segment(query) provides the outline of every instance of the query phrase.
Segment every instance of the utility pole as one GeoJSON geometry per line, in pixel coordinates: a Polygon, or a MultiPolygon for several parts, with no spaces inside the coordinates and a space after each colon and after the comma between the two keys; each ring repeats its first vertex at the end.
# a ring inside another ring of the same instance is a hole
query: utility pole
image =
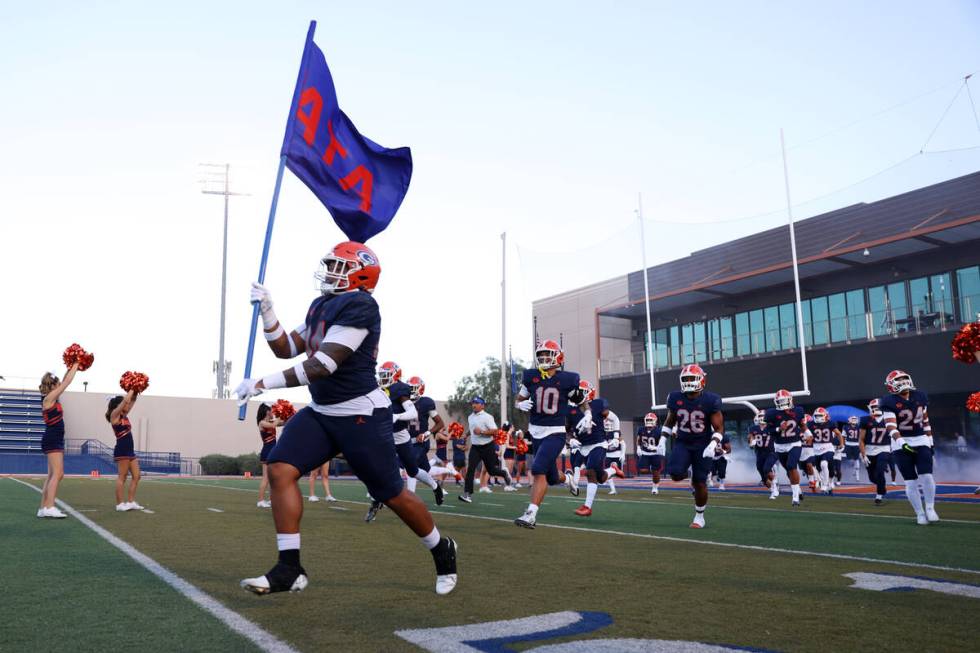
{"type": "Polygon", "coordinates": [[[221,287],[219,341],[219,356],[213,367],[216,377],[216,385],[215,396],[220,399],[227,398],[226,386],[230,375],[231,364],[225,360],[225,328],[226,306],[227,264],[229,197],[248,194],[230,192],[230,164],[201,163],[200,166],[211,169],[205,172],[205,177],[200,181],[204,186],[201,193],[211,195],[220,195],[224,197],[224,210],[221,287]],[[215,185],[221,188],[216,190],[215,185]]]}

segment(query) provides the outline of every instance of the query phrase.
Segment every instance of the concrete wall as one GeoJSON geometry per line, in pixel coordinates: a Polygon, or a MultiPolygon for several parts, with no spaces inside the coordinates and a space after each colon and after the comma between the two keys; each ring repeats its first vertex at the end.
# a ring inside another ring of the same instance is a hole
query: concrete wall
{"type": "MultiPolygon", "coordinates": [[[[237,418],[237,404],[232,400],[205,399],[157,396],[144,396],[139,398],[130,414],[136,450],[179,452],[185,457],[196,458],[213,453],[231,455],[258,452],[261,444],[255,419],[259,401],[251,401],[246,419],[240,422],[237,418]]],[[[105,395],[97,393],[67,392],[61,397],[65,413],[66,438],[96,439],[114,447],[115,439],[110,426],[105,419],[106,404],[105,395]]],[[[437,401],[437,408],[445,421],[447,415],[443,401],[437,401]]],[[[303,404],[293,404],[299,409],[303,404]]]]}
{"type": "Polygon", "coordinates": [[[577,372],[594,383],[598,382],[598,364],[596,348],[596,308],[608,305],[615,305],[627,301],[627,279],[625,275],[579,289],[533,302],[532,311],[535,320],[537,337],[541,340],[548,339],[558,340],[560,334],[565,354],[565,368],[577,372]]]}

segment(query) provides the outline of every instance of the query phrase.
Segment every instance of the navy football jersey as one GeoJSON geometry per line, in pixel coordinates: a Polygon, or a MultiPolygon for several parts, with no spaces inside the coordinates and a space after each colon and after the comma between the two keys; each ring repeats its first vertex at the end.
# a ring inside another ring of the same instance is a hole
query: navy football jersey
{"type": "MultiPolygon", "coordinates": [[[[392,412],[396,415],[404,413],[405,409],[401,403],[410,398],[411,394],[411,387],[405,383],[399,381],[392,384],[385,389],[392,403],[392,412]]],[[[407,429],[409,424],[408,420],[400,420],[394,423],[393,429],[396,433],[407,429]]]]}
{"type": "Polygon", "coordinates": [[[576,436],[583,446],[591,445],[605,442],[608,438],[604,428],[603,413],[609,408],[608,403],[605,399],[597,398],[590,402],[589,406],[593,423],[591,431],[586,434],[579,434],[576,436]]]}
{"type": "Polygon", "coordinates": [[[858,426],[851,426],[849,422],[842,430],[845,438],[845,446],[858,446],[859,442],[859,438],[860,420],[858,426]]]}
{"type": "Polygon", "coordinates": [[[911,390],[907,399],[897,394],[889,394],[879,399],[881,412],[891,412],[895,414],[898,429],[902,437],[907,438],[927,435],[924,429],[924,419],[928,405],[928,398],[925,393],[917,390],[911,390]]]}
{"type": "Polygon", "coordinates": [[[327,331],[332,325],[368,329],[368,334],[358,348],[328,377],[312,381],[308,386],[314,403],[323,405],[336,404],[369,394],[377,388],[375,373],[377,351],[381,329],[381,319],[377,303],[371,294],[363,291],[352,291],[337,295],[325,295],[317,298],[310,305],[306,319],[307,332],[306,353],[311,357],[318,350],[327,331]]]}
{"type": "Polygon", "coordinates": [[[865,445],[890,446],[890,440],[887,436],[887,430],[885,426],[884,420],[877,420],[871,416],[864,416],[860,418],[858,429],[865,431],[865,445]]]}
{"type": "Polygon", "coordinates": [[[812,424],[810,429],[813,436],[813,444],[837,444],[838,440],[834,432],[838,427],[837,423],[829,420],[826,424],[812,424]]]}
{"type": "Polygon", "coordinates": [[[775,444],[784,445],[802,441],[801,435],[806,430],[805,421],[805,412],[802,407],[796,406],[787,410],[781,410],[777,408],[766,409],[765,420],[769,433],[772,437],[775,444]],[[782,423],[787,423],[786,431],[782,429],[782,423]]]}
{"type": "Polygon", "coordinates": [[[636,433],[636,439],[637,445],[641,451],[650,452],[656,452],[662,437],[661,426],[660,425],[653,427],[649,427],[643,426],[639,428],[636,433]]]}
{"type": "Polygon", "coordinates": [[[748,438],[750,442],[754,440],[756,449],[758,451],[769,451],[773,449],[773,443],[771,435],[768,430],[758,425],[754,424],[748,429],[748,438]]]}
{"type": "Polygon", "coordinates": [[[676,417],[675,425],[677,441],[691,445],[700,444],[706,447],[711,437],[713,430],[710,419],[713,414],[721,411],[721,397],[714,393],[703,391],[697,397],[691,398],[685,393],[678,391],[672,391],[668,396],[666,406],[676,417]]]}
{"type": "Polygon", "coordinates": [[[434,400],[427,396],[423,396],[414,402],[418,415],[417,419],[409,422],[409,428],[410,434],[414,437],[423,433],[429,429],[430,417],[430,413],[436,410],[436,406],[434,400]]]}
{"type": "Polygon", "coordinates": [[[579,387],[580,374],[558,370],[551,376],[545,379],[538,369],[529,369],[523,371],[522,384],[529,394],[530,398],[533,402],[533,406],[529,414],[529,421],[531,425],[548,427],[565,427],[571,407],[568,401],[568,394],[579,387]]]}

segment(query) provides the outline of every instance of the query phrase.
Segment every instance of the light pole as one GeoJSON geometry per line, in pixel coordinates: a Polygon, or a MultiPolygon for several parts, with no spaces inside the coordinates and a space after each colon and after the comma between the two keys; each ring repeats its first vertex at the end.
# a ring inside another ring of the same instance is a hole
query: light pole
{"type": "Polygon", "coordinates": [[[221,169],[217,171],[208,171],[208,175],[201,182],[206,186],[202,190],[202,194],[219,195],[224,196],[224,209],[221,288],[220,310],[219,345],[219,358],[213,368],[216,374],[216,398],[226,398],[225,386],[230,372],[230,363],[225,362],[225,328],[226,306],[228,225],[229,205],[229,196],[246,194],[231,192],[229,188],[230,182],[230,164],[223,164],[201,163],[201,167],[221,169]],[[216,181],[222,185],[221,190],[213,190],[208,188],[208,184],[214,184],[216,181]]]}

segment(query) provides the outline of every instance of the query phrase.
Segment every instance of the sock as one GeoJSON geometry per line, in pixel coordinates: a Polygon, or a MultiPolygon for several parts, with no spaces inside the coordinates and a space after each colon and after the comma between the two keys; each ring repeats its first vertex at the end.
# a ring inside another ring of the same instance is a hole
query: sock
{"type": "Polygon", "coordinates": [[[451,474],[454,472],[448,467],[436,466],[432,466],[428,472],[430,476],[443,475],[447,474],[451,474]]]}
{"type": "Polygon", "coordinates": [[[591,508],[593,504],[598,488],[598,484],[589,482],[587,485],[587,491],[585,503],[585,506],[591,508]]]}
{"type": "Polygon", "coordinates": [[[919,478],[925,502],[926,508],[930,509],[934,509],[936,490],[936,483],[933,474],[921,474],[919,478]]]}
{"type": "Polygon", "coordinates": [[[514,484],[513,478],[508,469],[504,468],[502,470],[506,480],[506,485],[510,486],[514,484]]]}
{"type": "Polygon", "coordinates": [[[580,480],[581,474],[581,467],[576,467],[573,474],[573,485],[578,486],[580,480]]]}
{"type": "Polygon", "coordinates": [[[607,481],[611,491],[616,491],[615,483],[612,475],[611,474],[607,481]]]}
{"type": "Polygon", "coordinates": [[[695,509],[697,514],[702,514],[706,511],[707,504],[706,504],[702,506],[695,505],[695,509]]]}
{"type": "Polygon", "coordinates": [[[905,482],[907,498],[912,506],[914,511],[917,516],[924,514],[924,510],[918,488],[918,480],[906,480],[905,482]]]}
{"type": "Polygon", "coordinates": [[[424,483],[432,489],[436,488],[438,484],[427,471],[420,469],[416,475],[415,479],[424,483]]]}
{"type": "Polygon", "coordinates": [[[417,479],[411,477],[406,480],[406,486],[408,490],[414,493],[416,489],[417,485],[417,479]]]}
{"type": "Polygon", "coordinates": [[[527,511],[529,513],[533,516],[535,516],[538,511],[538,506],[532,503],[531,502],[528,506],[527,511]]]}
{"type": "Polygon", "coordinates": [[[884,497],[880,494],[876,494],[876,499],[881,499],[884,497]]]}
{"type": "Polygon", "coordinates": [[[653,482],[652,485],[653,488],[659,488],[659,482],[653,482]]]}
{"type": "Polygon", "coordinates": [[[829,487],[829,470],[826,461],[822,461],[820,469],[820,481],[823,487],[829,487]]]}
{"type": "Polygon", "coordinates": [[[427,535],[420,538],[423,544],[427,549],[432,550],[438,545],[441,540],[441,536],[437,527],[434,527],[432,531],[427,535]]]}
{"type": "Polygon", "coordinates": [[[296,567],[300,566],[299,552],[300,546],[300,533],[285,534],[277,533],[277,546],[279,553],[279,562],[296,567]]]}
{"type": "Polygon", "coordinates": [[[791,485],[792,495],[792,499],[794,502],[798,502],[800,497],[800,492],[801,492],[799,483],[791,485]]]}

